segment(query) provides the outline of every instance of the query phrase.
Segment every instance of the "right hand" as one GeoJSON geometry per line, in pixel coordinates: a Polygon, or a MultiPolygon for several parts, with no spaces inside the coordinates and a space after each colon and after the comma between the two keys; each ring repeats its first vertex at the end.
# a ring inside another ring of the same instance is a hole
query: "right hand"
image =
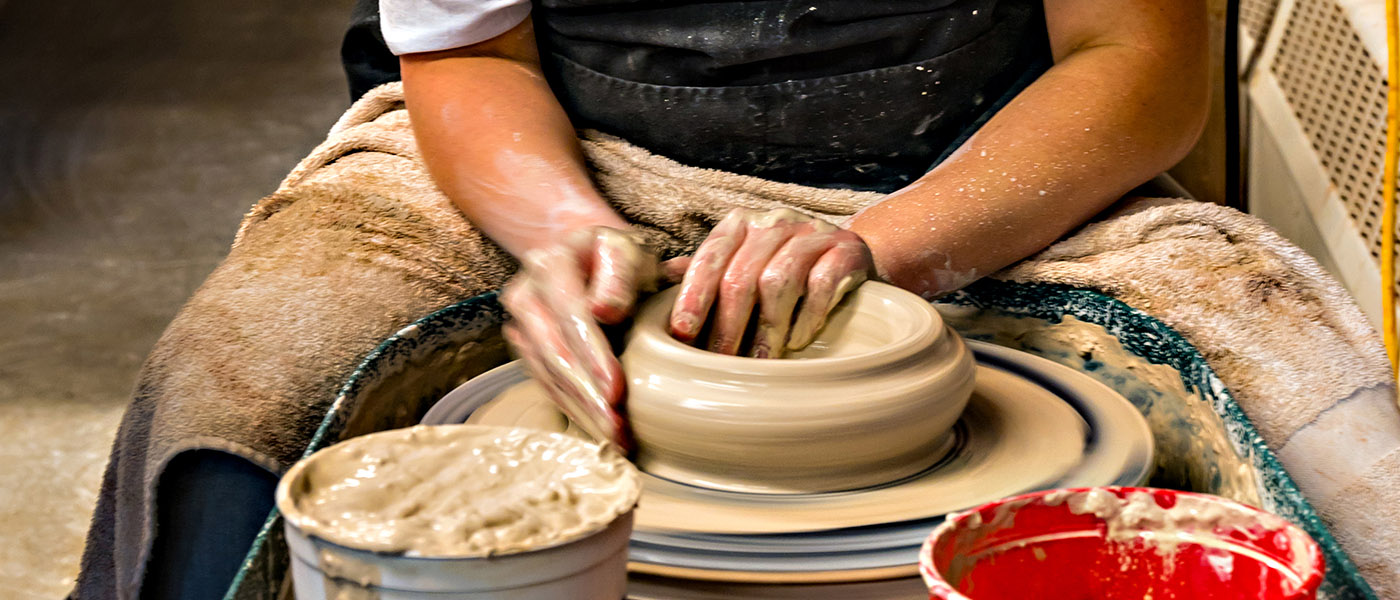
{"type": "Polygon", "coordinates": [[[691,260],[670,316],[671,335],[685,342],[695,341],[710,313],[714,312],[708,350],[729,355],[738,354],[752,315],[757,312],[757,326],[747,355],[760,358],[779,358],[788,350],[800,350],[812,342],[839,301],[869,278],[874,266],[870,250],[858,234],[788,208],[757,210],[737,208],[729,213],[711,232],[691,260]]]}
{"type": "Polygon", "coordinates": [[[522,358],[532,374],[569,419],[599,441],[611,441],[626,451],[632,446],[622,409],[626,386],[621,367],[599,325],[620,323],[632,314],[639,292],[654,290],[664,268],[633,232],[602,226],[575,231],[558,244],[524,253],[519,273],[505,286],[501,299],[512,318],[502,329],[507,341],[522,358]]]}

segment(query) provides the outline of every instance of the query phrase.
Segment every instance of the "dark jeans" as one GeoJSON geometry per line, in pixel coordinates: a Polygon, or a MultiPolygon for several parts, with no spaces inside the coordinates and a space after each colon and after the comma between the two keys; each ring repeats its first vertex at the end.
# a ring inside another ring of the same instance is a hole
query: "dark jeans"
{"type": "Polygon", "coordinates": [[[142,597],[151,600],[187,600],[218,599],[223,597],[273,506],[277,477],[244,459],[219,451],[201,450],[179,454],[169,463],[158,483],[156,532],[142,597]]]}

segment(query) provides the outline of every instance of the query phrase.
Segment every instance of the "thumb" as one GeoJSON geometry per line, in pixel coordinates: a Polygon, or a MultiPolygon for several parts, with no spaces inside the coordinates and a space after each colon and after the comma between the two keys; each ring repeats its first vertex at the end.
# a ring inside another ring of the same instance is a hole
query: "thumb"
{"type": "Polygon", "coordinates": [[[662,273],[662,277],[665,282],[673,284],[681,283],[692,261],[692,256],[681,256],[662,262],[660,266],[662,273]]]}

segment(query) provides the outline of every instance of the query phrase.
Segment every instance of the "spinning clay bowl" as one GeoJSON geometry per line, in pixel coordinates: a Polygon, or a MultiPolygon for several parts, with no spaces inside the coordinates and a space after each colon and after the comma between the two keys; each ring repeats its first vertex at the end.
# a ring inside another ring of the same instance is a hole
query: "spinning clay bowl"
{"type": "Polygon", "coordinates": [[[678,287],[659,293],[640,308],[621,360],[629,385],[627,409],[638,449],[637,463],[643,470],[664,478],[705,487],[755,492],[800,493],[846,490],[886,483],[927,470],[952,445],[951,430],[973,391],[975,366],[972,353],[926,300],[891,285],[869,281],[845,298],[811,346],[779,360],[718,355],[682,343],[669,336],[666,324],[678,287]]]}

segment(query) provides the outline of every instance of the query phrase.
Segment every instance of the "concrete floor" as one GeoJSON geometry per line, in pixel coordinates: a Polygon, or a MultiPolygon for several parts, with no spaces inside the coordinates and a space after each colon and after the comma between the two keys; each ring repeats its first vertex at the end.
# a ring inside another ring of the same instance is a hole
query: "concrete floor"
{"type": "Polygon", "coordinates": [[[60,598],[71,586],[109,445],[142,359],[178,307],[223,256],[242,213],[271,190],[290,167],[320,139],[349,101],[338,61],[339,37],[350,10],[348,0],[305,3],[255,0],[198,3],[146,0],[117,3],[83,0],[56,2],[0,0],[0,211],[0,598],[60,598]]]}

